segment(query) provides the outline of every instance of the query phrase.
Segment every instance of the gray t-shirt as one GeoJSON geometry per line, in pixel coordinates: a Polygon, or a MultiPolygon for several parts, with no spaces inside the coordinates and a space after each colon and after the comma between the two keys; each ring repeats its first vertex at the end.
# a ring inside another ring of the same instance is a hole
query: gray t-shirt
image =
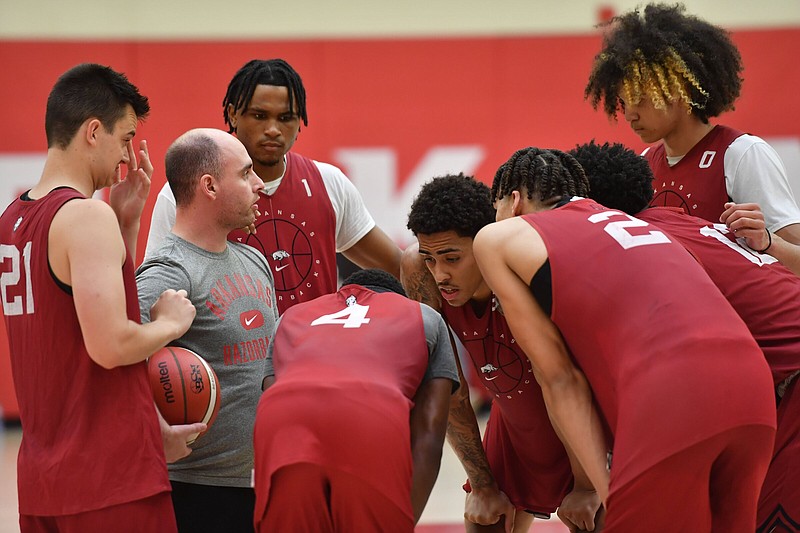
{"type": "MultiPolygon", "coordinates": [[[[454,381],[453,391],[458,390],[459,380],[454,356],[447,327],[440,314],[426,304],[419,303],[422,314],[425,336],[429,354],[429,359],[423,381],[435,378],[446,378],[454,381]]],[[[264,376],[269,377],[274,376],[273,357],[273,345],[269,344],[267,357],[264,362],[264,376]]]]}
{"type": "Polygon", "coordinates": [[[208,252],[170,233],[153,256],[142,264],[137,271],[137,284],[143,323],[150,320],[150,308],[165,289],[186,290],[198,313],[187,333],[172,343],[194,351],[205,359],[217,373],[221,391],[221,406],[215,422],[207,432],[191,445],[193,451],[189,456],[169,466],[170,479],[181,482],[216,486],[249,487],[253,465],[253,428],[257,404],[260,399],[263,363],[273,336],[278,315],[274,291],[274,280],[264,257],[252,247],[238,243],[228,243],[227,249],[220,253],[208,252]]]}

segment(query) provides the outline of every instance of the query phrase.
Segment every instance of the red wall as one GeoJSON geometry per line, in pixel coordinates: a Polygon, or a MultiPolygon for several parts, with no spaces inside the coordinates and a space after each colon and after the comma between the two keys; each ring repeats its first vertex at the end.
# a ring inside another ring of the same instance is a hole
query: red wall
{"type": "MultiPolygon", "coordinates": [[[[480,145],[486,154],[474,173],[489,183],[497,167],[517,148],[532,145],[567,148],[592,138],[622,142],[636,149],[644,147],[624,123],[613,124],[583,100],[583,91],[593,58],[600,45],[599,35],[504,38],[211,42],[54,42],[0,41],[0,97],[3,125],[0,131],[0,157],[4,153],[45,152],[44,111],[48,91],[59,74],[76,63],[89,61],[107,64],[124,73],[151,99],[152,112],[137,136],[148,140],[156,169],[154,190],[163,184],[163,154],[171,141],[190,127],[223,127],[221,102],[228,82],[237,68],[251,58],[283,57],[301,73],[308,92],[309,127],[302,130],[295,149],[305,155],[343,166],[334,156],[340,148],[389,147],[397,156],[397,188],[401,185],[431,146],[480,145]]],[[[787,58],[791,51],[800,49],[800,29],[743,31],[733,33],[746,65],[744,90],[736,111],[724,117],[725,123],[764,136],[800,137],[800,107],[793,96],[800,84],[800,68],[787,58]]],[[[8,418],[16,413],[8,377],[7,354],[0,350],[0,401],[8,418]]],[[[150,204],[142,221],[149,221],[150,204]]],[[[141,238],[139,258],[145,245],[141,238]]]]}

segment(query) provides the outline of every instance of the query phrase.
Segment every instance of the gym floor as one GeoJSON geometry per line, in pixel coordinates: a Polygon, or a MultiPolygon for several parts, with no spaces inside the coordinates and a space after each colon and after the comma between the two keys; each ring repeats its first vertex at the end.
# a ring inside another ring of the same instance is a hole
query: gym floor
{"type": "MultiPolygon", "coordinates": [[[[463,510],[464,494],[461,487],[465,478],[463,469],[450,448],[449,444],[445,444],[441,468],[437,481],[417,529],[418,533],[452,533],[463,532],[463,510]]],[[[17,427],[4,427],[0,423],[0,533],[19,533],[16,482],[16,459],[21,437],[21,430],[17,427]]],[[[555,516],[549,521],[536,520],[531,530],[539,533],[564,533],[568,531],[555,516]]]]}

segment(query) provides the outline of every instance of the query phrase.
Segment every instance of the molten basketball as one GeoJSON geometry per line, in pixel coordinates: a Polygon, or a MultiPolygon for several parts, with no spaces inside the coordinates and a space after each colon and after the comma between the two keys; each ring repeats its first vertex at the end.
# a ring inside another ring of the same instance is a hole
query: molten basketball
{"type": "MultiPolygon", "coordinates": [[[[188,349],[172,346],[166,346],[155,353],[148,360],[149,380],[156,404],[162,416],[171,425],[201,422],[211,426],[219,410],[221,402],[221,394],[217,377],[210,365],[201,357],[188,349]]],[[[191,444],[200,435],[193,435],[187,442],[191,444]]]]}

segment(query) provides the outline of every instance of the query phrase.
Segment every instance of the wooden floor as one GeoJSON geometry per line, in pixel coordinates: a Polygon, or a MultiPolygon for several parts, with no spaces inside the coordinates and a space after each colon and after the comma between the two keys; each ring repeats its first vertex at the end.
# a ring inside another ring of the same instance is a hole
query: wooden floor
{"type": "MultiPolygon", "coordinates": [[[[417,529],[418,533],[452,533],[463,532],[463,510],[464,494],[461,487],[465,478],[462,468],[449,446],[445,443],[445,451],[439,476],[429,501],[417,529]]],[[[22,432],[19,428],[4,428],[0,423],[0,533],[19,533],[17,508],[16,481],[16,459],[22,432]]],[[[535,520],[531,531],[538,533],[565,533],[569,531],[555,518],[549,521],[535,520]]]]}

